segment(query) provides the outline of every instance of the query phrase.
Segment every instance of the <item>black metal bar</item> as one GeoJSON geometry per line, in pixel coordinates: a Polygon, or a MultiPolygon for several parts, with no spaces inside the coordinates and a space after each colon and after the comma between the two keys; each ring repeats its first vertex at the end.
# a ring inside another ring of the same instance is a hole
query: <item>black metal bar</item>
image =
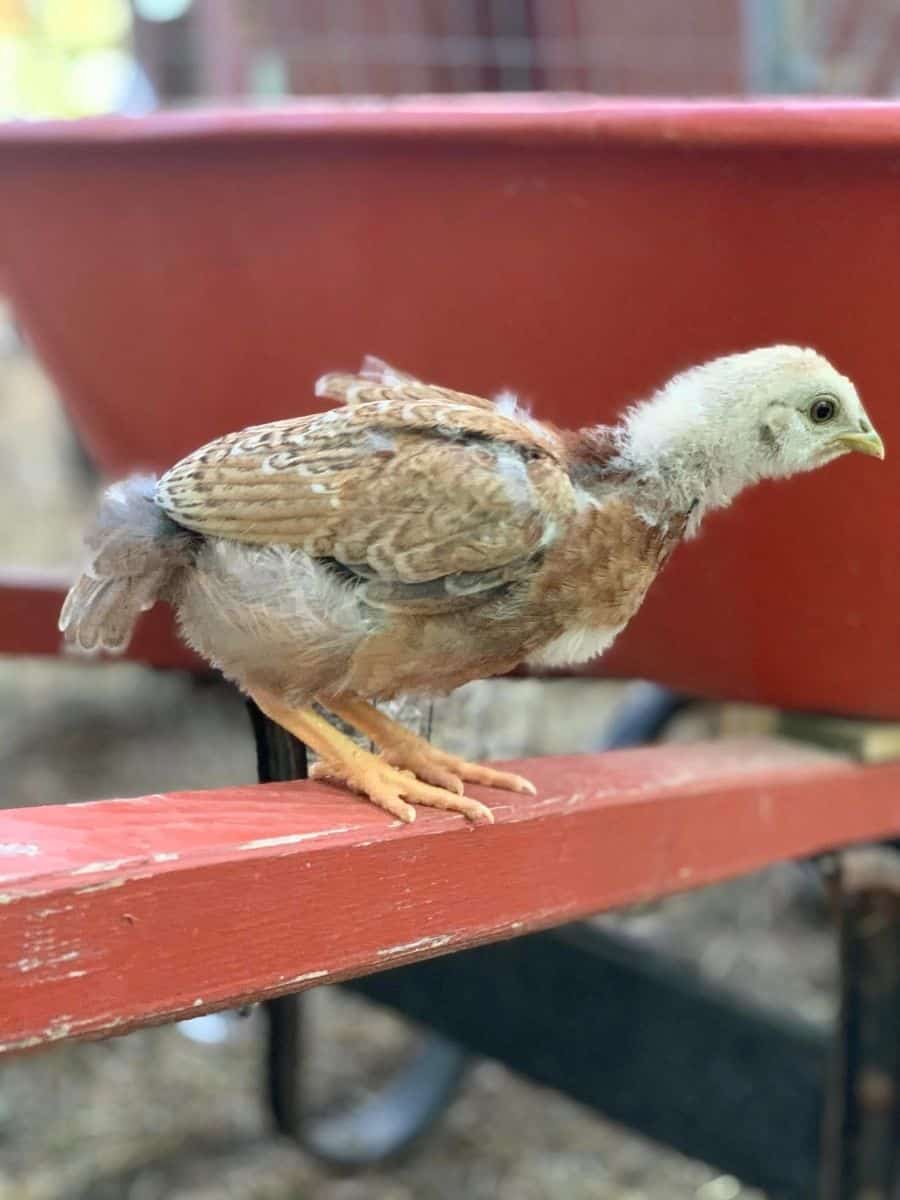
{"type": "Polygon", "coordinates": [[[836,895],[840,925],[841,977],[841,1007],[827,1107],[826,1132],[823,1148],[822,1200],[890,1200],[900,1193],[900,960],[900,853],[890,845],[846,850],[838,859],[836,895]]]}
{"type": "MultiPolygon", "coordinates": [[[[304,1047],[304,1008],[301,994],[267,1001],[268,1037],[265,1066],[267,1099],[277,1129],[301,1144],[310,1153],[328,1163],[345,1167],[362,1167],[399,1155],[419,1139],[443,1112],[455,1094],[466,1068],[466,1054],[437,1033],[429,1035],[420,1049],[368,1101],[320,1114],[311,1112],[306,1102],[304,1047]]],[[[264,783],[307,777],[307,747],[265,716],[252,701],[248,704],[257,750],[258,778],[264,783]]]]}
{"type": "Polygon", "coordinates": [[[316,1114],[310,1112],[306,1097],[304,1064],[303,1007],[300,996],[287,996],[268,1002],[269,1035],[267,1055],[269,1100],[277,1128],[324,1162],[346,1168],[360,1168],[397,1157],[419,1140],[442,1114],[456,1092],[467,1062],[456,1045],[435,1034],[429,1035],[420,1049],[367,1101],[316,1114]]]}
{"type": "Polygon", "coordinates": [[[256,704],[248,700],[247,705],[253,730],[256,750],[258,779],[261,783],[280,782],[307,778],[308,773],[307,749],[305,745],[263,714],[256,704]]]}
{"type": "Polygon", "coordinates": [[[620,1123],[788,1200],[810,1200],[816,1193],[823,1090],[828,1054],[827,1035],[802,1022],[748,1005],[724,989],[710,985],[673,960],[653,954],[624,937],[597,928],[575,927],[489,946],[360,979],[349,985],[353,990],[425,1023],[472,1049],[596,1109],[620,1123]]]}

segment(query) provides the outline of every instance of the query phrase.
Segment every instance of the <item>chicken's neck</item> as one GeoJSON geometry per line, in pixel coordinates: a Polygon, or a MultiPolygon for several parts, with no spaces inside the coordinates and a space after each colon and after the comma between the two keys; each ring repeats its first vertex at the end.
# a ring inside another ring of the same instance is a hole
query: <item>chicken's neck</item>
{"type": "MultiPolygon", "coordinates": [[[[599,497],[613,490],[629,494],[638,512],[651,525],[664,527],[687,519],[686,536],[696,533],[706,511],[728,506],[741,490],[756,479],[748,479],[747,462],[737,446],[720,439],[703,437],[704,430],[680,430],[670,437],[660,436],[652,438],[636,436],[627,417],[623,423],[607,433],[608,454],[583,476],[583,485],[599,497]]],[[[596,441],[597,431],[586,431],[588,445],[596,441]]]]}

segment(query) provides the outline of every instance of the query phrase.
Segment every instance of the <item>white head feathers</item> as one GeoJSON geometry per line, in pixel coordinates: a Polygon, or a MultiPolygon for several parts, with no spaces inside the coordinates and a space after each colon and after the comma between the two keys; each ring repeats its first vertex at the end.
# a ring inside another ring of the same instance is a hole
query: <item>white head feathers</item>
{"type": "Polygon", "coordinates": [[[814,350],[791,346],[774,346],[718,359],[676,375],[651,398],[628,410],[619,428],[620,451],[613,466],[635,476],[641,510],[654,523],[691,510],[690,532],[695,530],[705,510],[727,505],[743,488],[763,478],[777,478],[812,469],[854,449],[883,458],[883,448],[863,408],[853,384],[814,350]]]}

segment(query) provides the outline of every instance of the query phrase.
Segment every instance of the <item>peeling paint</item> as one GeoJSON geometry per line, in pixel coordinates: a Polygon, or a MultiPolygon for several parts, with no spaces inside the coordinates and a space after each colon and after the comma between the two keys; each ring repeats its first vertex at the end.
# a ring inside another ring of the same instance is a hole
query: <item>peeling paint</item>
{"type": "Polygon", "coordinates": [[[315,970],[288,979],[280,978],[279,982],[288,985],[293,985],[311,981],[328,977],[330,973],[328,970],[315,970]]]}
{"type": "MultiPolygon", "coordinates": [[[[27,973],[45,967],[52,967],[78,959],[80,955],[79,950],[72,950],[58,954],[52,954],[44,958],[35,955],[22,957],[13,965],[22,973],[27,973]]],[[[52,945],[52,941],[45,939],[37,939],[28,947],[33,950],[40,948],[44,945],[52,945]]]]}
{"type": "Polygon", "coordinates": [[[402,954],[421,951],[426,951],[440,948],[454,941],[453,935],[447,934],[418,939],[411,942],[377,950],[378,957],[390,957],[402,954]]]}
{"type": "MultiPolygon", "coordinates": [[[[522,818],[526,818],[536,810],[549,807],[558,806],[567,808],[580,806],[587,798],[585,793],[575,793],[556,795],[540,799],[529,800],[528,809],[522,811],[522,818]]],[[[515,806],[508,804],[499,804],[494,806],[494,814],[504,811],[514,811],[515,806]]]]}
{"type": "Polygon", "coordinates": [[[41,1045],[46,1040],[41,1036],[33,1036],[19,1040],[5,1043],[0,1043],[0,1054],[33,1048],[41,1045]]]}
{"type": "Polygon", "coordinates": [[[78,895],[86,895],[121,887],[128,881],[128,877],[124,876],[120,876],[104,882],[78,889],[75,894],[78,895]]]}
{"type": "Polygon", "coordinates": [[[79,808],[112,805],[146,805],[154,801],[165,800],[169,798],[160,794],[147,795],[149,796],[111,798],[102,800],[91,800],[67,802],[66,807],[73,808],[79,808]]]}
{"type": "Polygon", "coordinates": [[[250,851],[300,843],[305,841],[318,839],[332,835],[351,831],[353,827],[349,826],[342,826],[328,829],[269,838],[257,839],[237,846],[238,851],[250,851]]]}
{"type": "Polygon", "coordinates": [[[117,870],[127,865],[133,865],[135,860],[131,857],[122,859],[89,863],[74,869],[69,873],[74,876],[107,872],[117,870]]]}
{"type": "Polygon", "coordinates": [[[108,1034],[124,1024],[124,1017],[106,1014],[99,1018],[77,1019],[70,1014],[63,1014],[50,1021],[46,1027],[37,1034],[0,1044],[0,1055],[29,1049],[66,1039],[87,1030],[101,1034],[108,1034]]]}
{"type": "Polygon", "coordinates": [[[14,857],[18,856],[31,857],[37,857],[41,852],[40,847],[35,843],[16,843],[0,843],[0,857],[14,857]]]}
{"type": "Polygon", "coordinates": [[[31,901],[56,894],[56,888],[44,888],[37,890],[6,892],[0,893],[0,905],[16,903],[25,900],[31,901]]]}
{"type": "Polygon", "coordinates": [[[43,982],[54,983],[61,982],[67,980],[86,976],[89,973],[83,969],[77,969],[72,971],[56,975],[49,975],[45,976],[43,982]]]}
{"type": "Polygon", "coordinates": [[[151,855],[151,861],[155,863],[161,863],[177,861],[181,858],[180,853],[170,852],[161,852],[151,855]]]}

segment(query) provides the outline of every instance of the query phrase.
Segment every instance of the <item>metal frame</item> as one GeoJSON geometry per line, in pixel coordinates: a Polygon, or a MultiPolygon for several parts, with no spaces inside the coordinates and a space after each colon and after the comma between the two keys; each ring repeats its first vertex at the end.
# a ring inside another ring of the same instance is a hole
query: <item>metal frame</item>
{"type": "MultiPolygon", "coordinates": [[[[466,1068],[466,1054],[438,1034],[429,1034],[419,1050],[371,1099],[324,1113],[313,1113],[306,1100],[304,1081],[304,1011],[302,995],[291,995],[267,1001],[266,1097],[277,1129],[322,1161],[344,1168],[363,1167],[398,1156],[416,1142],[442,1113],[456,1092],[466,1068]]],[[[248,704],[256,745],[259,782],[273,782],[307,778],[307,748],[279,726],[269,720],[252,702],[248,704]]]]}
{"type": "Polygon", "coordinates": [[[841,1004],[829,1089],[823,1144],[821,1200],[888,1200],[896,1195],[900,1178],[900,892],[900,852],[890,845],[848,849],[834,863],[831,880],[839,928],[841,968],[841,1004]]]}
{"type": "Polygon", "coordinates": [[[785,1200],[811,1200],[818,1174],[821,1115],[828,1058],[828,1036],[797,1020],[751,1006],[723,988],[709,985],[683,964],[611,932],[584,926],[529,936],[365,977],[350,984],[352,990],[417,1020],[541,1084],[556,1089],[612,1119],[681,1152],[714,1165],[785,1200]]]}

